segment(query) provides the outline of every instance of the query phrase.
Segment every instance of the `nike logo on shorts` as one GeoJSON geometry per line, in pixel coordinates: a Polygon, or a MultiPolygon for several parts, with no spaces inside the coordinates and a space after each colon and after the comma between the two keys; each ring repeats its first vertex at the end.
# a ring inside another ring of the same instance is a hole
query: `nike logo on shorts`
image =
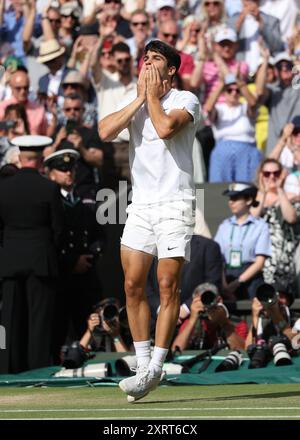
{"type": "Polygon", "coordinates": [[[175,247],[170,247],[172,248],[169,247],[167,248],[169,252],[170,251],[174,249],[178,247],[177,246],[175,247]]]}

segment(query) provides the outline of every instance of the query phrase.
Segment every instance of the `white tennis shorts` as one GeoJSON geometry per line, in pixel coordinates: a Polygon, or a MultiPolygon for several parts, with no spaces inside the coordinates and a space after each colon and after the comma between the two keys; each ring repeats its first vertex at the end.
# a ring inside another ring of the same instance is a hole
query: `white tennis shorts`
{"type": "Polygon", "coordinates": [[[127,209],[128,217],[126,222],[121,240],[121,245],[153,255],[158,257],[158,259],[164,258],[181,257],[188,261],[190,260],[190,243],[195,224],[195,212],[193,200],[180,201],[182,200],[158,204],[142,205],[130,204],[127,209]]]}

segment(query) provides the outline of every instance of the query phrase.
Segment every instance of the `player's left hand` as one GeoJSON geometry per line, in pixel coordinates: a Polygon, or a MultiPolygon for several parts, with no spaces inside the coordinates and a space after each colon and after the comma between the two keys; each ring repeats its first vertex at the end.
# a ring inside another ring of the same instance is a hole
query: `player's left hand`
{"type": "Polygon", "coordinates": [[[162,81],[160,74],[157,68],[153,65],[151,65],[147,70],[147,98],[159,98],[159,99],[163,96],[169,91],[170,87],[167,80],[162,81]]]}

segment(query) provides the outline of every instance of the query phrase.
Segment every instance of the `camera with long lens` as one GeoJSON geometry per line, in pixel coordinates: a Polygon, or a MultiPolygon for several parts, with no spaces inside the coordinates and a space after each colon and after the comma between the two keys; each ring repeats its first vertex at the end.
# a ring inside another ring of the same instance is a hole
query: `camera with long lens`
{"type": "Polygon", "coordinates": [[[201,299],[202,304],[204,305],[205,309],[203,312],[199,313],[199,317],[202,319],[207,319],[208,317],[208,313],[209,309],[217,305],[217,292],[213,290],[208,287],[207,290],[199,291],[195,290],[193,297],[197,296],[199,295],[201,299]]]}
{"type": "Polygon", "coordinates": [[[63,366],[67,369],[72,369],[81,367],[84,363],[86,361],[92,357],[84,350],[84,348],[80,345],[79,341],[75,341],[70,345],[66,345],[62,346],[60,354],[62,367],[63,366]]]}
{"type": "Polygon", "coordinates": [[[275,304],[278,300],[278,294],[274,287],[268,283],[264,283],[258,287],[256,291],[256,297],[261,303],[265,310],[266,309],[275,304]]]}
{"type": "Polygon", "coordinates": [[[127,312],[125,307],[120,308],[118,300],[115,298],[106,298],[94,306],[94,312],[99,314],[100,321],[100,325],[95,329],[103,331],[103,322],[111,324],[115,321],[119,321],[121,327],[125,329],[129,328],[127,312]]]}
{"type": "Polygon", "coordinates": [[[289,353],[290,348],[291,350],[291,345],[289,339],[284,335],[280,335],[276,336],[270,337],[269,341],[269,345],[271,352],[272,350],[273,357],[273,361],[275,366],[280,366],[291,365],[292,363],[291,357],[289,353]]]}
{"type": "Polygon", "coordinates": [[[248,367],[249,369],[262,368],[266,367],[271,357],[271,353],[268,345],[264,340],[260,340],[257,344],[252,344],[248,346],[247,352],[250,359],[249,365],[248,367]]]}
{"type": "Polygon", "coordinates": [[[215,372],[219,372],[237,370],[240,366],[243,360],[242,354],[239,350],[235,350],[231,352],[230,352],[222,362],[216,367],[215,372]]]}

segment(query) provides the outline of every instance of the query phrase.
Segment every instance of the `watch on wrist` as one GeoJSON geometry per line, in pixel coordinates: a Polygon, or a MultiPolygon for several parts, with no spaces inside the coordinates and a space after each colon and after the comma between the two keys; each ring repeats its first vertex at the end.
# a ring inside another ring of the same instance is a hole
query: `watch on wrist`
{"type": "Polygon", "coordinates": [[[286,321],[283,319],[279,321],[276,325],[278,326],[279,330],[283,331],[288,325],[286,321]]]}

